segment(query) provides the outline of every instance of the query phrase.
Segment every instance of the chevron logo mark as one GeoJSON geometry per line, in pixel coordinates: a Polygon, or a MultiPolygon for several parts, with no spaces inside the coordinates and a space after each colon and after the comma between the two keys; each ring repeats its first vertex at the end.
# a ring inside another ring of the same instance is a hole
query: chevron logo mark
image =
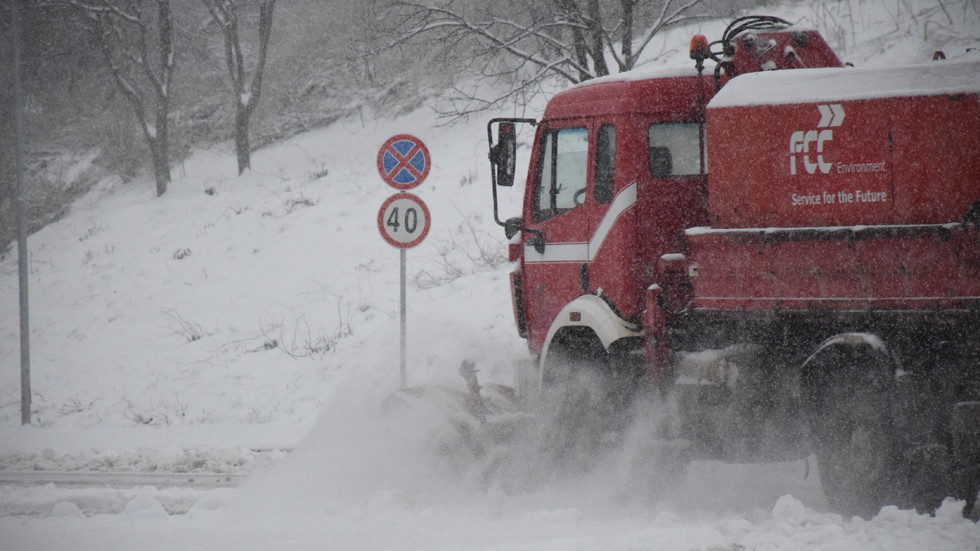
{"type": "Polygon", "coordinates": [[[845,117],[845,111],[841,104],[829,104],[825,105],[817,105],[819,111],[821,116],[820,120],[817,126],[819,128],[836,127],[841,125],[845,117]]]}

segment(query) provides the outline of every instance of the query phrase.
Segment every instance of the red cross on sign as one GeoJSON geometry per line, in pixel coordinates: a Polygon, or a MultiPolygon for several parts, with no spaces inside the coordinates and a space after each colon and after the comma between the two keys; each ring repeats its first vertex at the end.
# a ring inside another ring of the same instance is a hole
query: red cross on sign
{"type": "Polygon", "coordinates": [[[402,191],[411,189],[421,184],[428,174],[431,163],[428,150],[422,141],[412,135],[403,134],[390,137],[379,150],[377,161],[378,170],[383,180],[392,187],[402,191]]]}

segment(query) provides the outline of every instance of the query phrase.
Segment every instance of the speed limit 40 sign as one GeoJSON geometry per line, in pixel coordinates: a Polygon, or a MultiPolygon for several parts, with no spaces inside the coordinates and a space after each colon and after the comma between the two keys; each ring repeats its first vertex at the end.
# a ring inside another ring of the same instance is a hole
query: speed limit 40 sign
{"type": "Polygon", "coordinates": [[[378,227],[382,236],[388,243],[397,248],[404,249],[414,247],[423,241],[429,231],[430,223],[430,216],[427,206],[420,198],[410,193],[401,192],[389,197],[382,205],[378,213],[378,227]]]}

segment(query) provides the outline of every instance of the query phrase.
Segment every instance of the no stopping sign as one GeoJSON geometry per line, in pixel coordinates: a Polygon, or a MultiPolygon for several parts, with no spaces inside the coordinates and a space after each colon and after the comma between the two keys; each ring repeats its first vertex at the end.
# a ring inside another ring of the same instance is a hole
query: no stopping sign
{"type": "Polygon", "coordinates": [[[429,173],[431,161],[428,149],[421,140],[411,135],[401,134],[392,137],[383,144],[379,150],[377,158],[377,167],[382,178],[386,183],[395,188],[403,191],[419,186],[429,173]]]}
{"type": "Polygon", "coordinates": [[[378,228],[383,238],[394,247],[403,249],[414,247],[423,241],[429,231],[430,223],[430,215],[427,207],[421,199],[411,193],[398,193],[387,199],[382,205],[378,214],[378,228]]]}

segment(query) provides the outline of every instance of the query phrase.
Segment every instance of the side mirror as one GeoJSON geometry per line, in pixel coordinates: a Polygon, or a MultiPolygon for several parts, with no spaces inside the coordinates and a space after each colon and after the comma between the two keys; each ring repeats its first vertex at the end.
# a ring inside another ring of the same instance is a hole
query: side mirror
{"type": "MultiPolygon", "coordinates": [[[[500,226],[506,227],[508,223],[516,224],[510,221],[505,222],[500,219],[498,207],[498,186],[511,187],[515,184],[516,160],[516,123],[536,125],[537,121],[529,119],[494,118],[487,123],[487,134],[489,146],[489,159],[491,163],[491,170],[494,222],[500,226]],[[494,144],[493,127],[497,126],[497,140],[494,144]]],[[[516,222],[517,231],[523,231],[516,222]]]]}
{"type": "Polygon", "coordinates": [[[514,186],[516,159],[516,125],[512,122],[501,122],[498,127],[498,142],[490,148],[490,160],[493,166],[496,186],[509,187],[514,186]]]}

